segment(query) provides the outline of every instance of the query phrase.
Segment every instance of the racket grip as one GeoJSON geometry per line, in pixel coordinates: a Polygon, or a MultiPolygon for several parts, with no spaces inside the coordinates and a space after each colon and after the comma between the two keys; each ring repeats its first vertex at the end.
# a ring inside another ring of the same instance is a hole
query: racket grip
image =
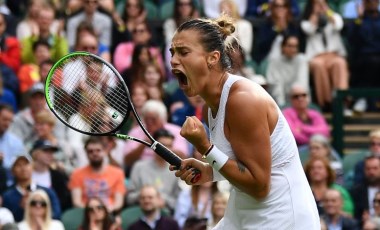
{"type": "MultiPolygon", "coordinates": [[[[160,156],[165,160],[171,165],[173,165],[178,169],[180,168],[182,159],[166,147],[162,144],[158,142],[157,141],[152,149],[160,156]]],[[[194,176],[191,180],[192,183],[194,183],[198,182],[201,177],[201,174],[199,170],[194,168],[193,170],[194,176]]]]}

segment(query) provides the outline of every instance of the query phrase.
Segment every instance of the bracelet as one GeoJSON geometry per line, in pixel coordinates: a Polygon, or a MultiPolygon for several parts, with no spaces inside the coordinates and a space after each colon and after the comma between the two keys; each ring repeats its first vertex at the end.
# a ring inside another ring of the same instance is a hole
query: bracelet
{"type": "Polygon", "coordinates": [[[206,161],[216,170],[219,171],[227,162],[229,158],[229,157],[220,150],[215,146],[213,146],[210,151],[206,157],[206,161]]]}
{"type": "Polygon", "coordinates": [[[207,150],[202,156],[202,159],[206,159],[207,156],[214,146],[212,143],[209,148],[207,150]]]}

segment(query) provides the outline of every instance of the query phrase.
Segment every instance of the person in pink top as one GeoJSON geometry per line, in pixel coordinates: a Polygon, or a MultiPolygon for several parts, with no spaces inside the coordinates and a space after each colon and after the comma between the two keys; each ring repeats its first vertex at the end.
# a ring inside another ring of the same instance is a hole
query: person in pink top
{"type": "MultiPolygon", "coordinates": [[[[185,138],[183,138],[180,134],[181,127],[177,125],[168,122],[168,118],[167,109],[162,101],[156,100],[147,100],[141,110],[140,116],[148,132],[152,134],[159,129],[163,128],[167,130],[174,135],[173,151],[182,158],[187,158],[190,154],[190,145],[185,138]]],[[[156,153],[151,149],[144,145],[134,141],[127,141],[124,148],[125,150],[124,155],[125,153],[124,161],[127,168],[126,171],[126,176],[129,177],[129,171],[135,162],[139,160],[152,159],[156,153]]],[[[142,130],[139,126],[134,126],[127,135],[142,139],[148,139],[142,130]]]]}
{"type": "Polygon", "coordinates": [[[308,144],[310,137],[316,134],[320,134],[327,137],[330,137],[330,130],[328,125],[323,115],[319,111],[315,109],[309,108],[310,99],[307,90],[302,86],[296,84],[292,86],[292,87],[289,93],[291,104],[291,106],[284,108],[282,111],[289,125],[294,136],[298,146],[302,146],[308,144]]]}

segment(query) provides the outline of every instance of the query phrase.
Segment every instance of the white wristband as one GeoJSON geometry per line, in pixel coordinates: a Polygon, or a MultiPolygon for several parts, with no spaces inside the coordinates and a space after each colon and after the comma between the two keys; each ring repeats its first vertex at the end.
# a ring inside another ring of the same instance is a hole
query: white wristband
{"type": "Polygon", "coordinates": [[[220,150],[215,146],[213,146],[210,152],[207,154],[206,159],[206,160],[214,169],[218,171],[225,165],[229,158],[229,157],[220,150]]]}

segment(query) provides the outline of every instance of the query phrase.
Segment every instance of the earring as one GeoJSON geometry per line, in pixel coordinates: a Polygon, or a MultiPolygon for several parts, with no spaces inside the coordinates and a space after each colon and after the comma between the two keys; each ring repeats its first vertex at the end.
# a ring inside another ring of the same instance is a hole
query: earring
{"type": "Polygon", "coordinates": [[[207,65],[209,70],[210,69],[212,68],[212,64],[208,63],[207,65]]]}

